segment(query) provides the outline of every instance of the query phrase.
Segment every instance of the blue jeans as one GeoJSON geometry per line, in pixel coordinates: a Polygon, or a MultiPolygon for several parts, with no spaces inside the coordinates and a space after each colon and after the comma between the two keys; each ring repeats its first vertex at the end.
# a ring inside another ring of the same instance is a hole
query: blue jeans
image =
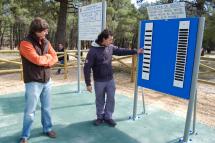
{"type": "Polygon", "coordinates": [[[50,112],[51,110],[50,102],[51,88],[51,78],[50,81],[46,83],[33,82],[27,83],[25,85],[25,106],[23,123],[23,127],[21,139],[22,138],[28,139],[30,136],[30,131],[34,120],[36,109],[37,104],[40,97],[41,107],[41,121],[43,128],[43,132],[46,133],[52,130],[52,124],[50,112]]]}

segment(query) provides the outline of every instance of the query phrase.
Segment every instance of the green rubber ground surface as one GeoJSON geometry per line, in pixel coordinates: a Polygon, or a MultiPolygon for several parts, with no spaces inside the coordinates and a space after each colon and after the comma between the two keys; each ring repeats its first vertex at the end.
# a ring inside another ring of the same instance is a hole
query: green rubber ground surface
{"type": "MultiPolygon", "coordinates": [[[[54,127],[53,128],[57,133],[57,139],[50,139],[47,137],[42,135],[42,130],[40,120],[40,106],[38,105],[36,116],[31,134],[30,143],[177,143],[183,134],[185,123],[185,119],[151,106],[147,106],[147,113],[135,121],[128,119],[132,115],[133,99],[122,95],[116,95],[116,106],[114,116],[117,122],[117,126],[115,128],[107,126],[106,124],[96,127],[91,123],[95,118],[95,103],[94,105],[95,98],[94,94],[89,94],[88,92],[84,91],[80,94],[75,93],[77,85],[66,85],[53,87],[52,102],[52,115],[54,127]]],[[[24,92],[20,93],[17,93],[0,96],[0,143],[17,143],[21,133],[24,103],[24,92]]],[[[199,123],[197,123],[196,128],[198,134],[190,136],[190,143],[215,143],[215,129],[199,123]]],[[[140,101],[137,105],[140,113],[142,108],[140,101]]]]}

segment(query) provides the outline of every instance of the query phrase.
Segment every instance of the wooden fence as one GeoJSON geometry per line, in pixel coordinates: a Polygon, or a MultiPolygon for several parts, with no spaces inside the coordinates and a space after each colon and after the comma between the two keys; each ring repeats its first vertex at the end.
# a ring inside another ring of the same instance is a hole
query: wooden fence
{"type": "MultiPolygon", "coordinates": [[[[57,57],[64,57],[64,64],[57,63],[52,69],[57,69],[61,68],[64,69],[64,79],[67,79],[68,77],[68,69],[71,68],[77,67],[77,50],[66,50],[63,52],[58,52],[56,53],[60,56],[57,57]],[[76,60],[67,60],[67,56],[74,57],[72,58],[76,60]]],[[[0,54],[16,54],[18,58],[9,59],[7,58],[0,58],[0,66],[7,63],[12,64],[19,66],[19,68],[15,69],[7,69],[1,70],[0,68],[0,74],[5,74],[16,73],[20,72],[20,79],[23,80],[23,74],[22,67],[21,58],[19,55],[19,51],[17,50],[0,50],[0,54]]],[[[113,56],[112,60],[114,63],[114,61],[130,69],[131,77],[131,82],[133,82],[135,81],[136,73],[136,67],[137,63],[136,56],[125,56],[121,57],[113,56]],[[131,63],[126,62],[126,59],[130,59],[131,63]]],[[[204,69],[204,71],[203,72],[199,72],[200,76],[202,74],[206,74],[210,73],[211,74],[215,74],[215,68],[210,66],[211,65],[207,65],[207,62],[213,62],[215,66],[215,58],[203,57],[201,57],[201,60],[200,67],[204,69]]],[[[86,52],[88,52],[88,50],[81,50],[83,56],[81,58],[81,63],[80,61],[81,66],[83,66],[86,55],[86,52]]],[[[203,79],[198,79],[199,82],[202,82],[208,84],[215,85],[215,82],[203,79]]]]}

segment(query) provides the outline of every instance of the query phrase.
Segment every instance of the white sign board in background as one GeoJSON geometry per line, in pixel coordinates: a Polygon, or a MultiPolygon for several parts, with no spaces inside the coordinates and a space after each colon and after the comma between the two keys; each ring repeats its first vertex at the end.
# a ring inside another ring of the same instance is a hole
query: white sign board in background
{"type": "Polygon", "coordinates": [[[150,20],[167,19],[182,18],[186,18],[185,6],[185,2],[174,2],[174,3],[159,5],[151,6],[147,7],[148,15],[150,20]]]}
{"type": "Polygon", "coordinates": [[[102,2],[98,3],[85,6],[79,8],[79,40],[95,40],[100,32],[102,31],[103,21],[102,4],[102,2]]]}

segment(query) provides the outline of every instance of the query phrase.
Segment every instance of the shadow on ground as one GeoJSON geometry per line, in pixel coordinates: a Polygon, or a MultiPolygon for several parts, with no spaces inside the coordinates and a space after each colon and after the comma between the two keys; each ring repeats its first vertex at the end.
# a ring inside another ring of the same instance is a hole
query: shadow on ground
{"type": "MultiPolygon", "coordinates": [[[[95,98],[94,94],[90,94],[87,92],[76,93],[74,89],[76,89],[76,85],[65,85],[53,88],[52,101],[52,114],[54,129],[57,133],[57,139],[51,139],[43,135],[40,120],[40,107],[39,103],[38,106],[29,143],[178,143],[183,134],[185,123],[185,119],[159,109],[152,105],[147,106],[147,114],[142,115],[135,121],[128,119],[132,115],[133,103],[133,99],[120,95],[116,95],[116,106],[114,114],[114,118],[117,122],[117,126],[114,128],[110,127],[105,124],[97,127],[93,126],[92,121],[96,118],[95,111],[95,103],[94,105],[95,98]]],[[[11,95],[0,95],[0,143],[17,143],[21,133],[23,116],[24,102],[24,93],[15,93],[11,95]]],[[[199,135],[194,135],[189,138],[194,143],[215,143],[214,137],[215,129],[199,123],[197,123],[196,128],[199,135]]],[[[142,103],[138,101],[138,114],[142,108],[142,103]]]]}

